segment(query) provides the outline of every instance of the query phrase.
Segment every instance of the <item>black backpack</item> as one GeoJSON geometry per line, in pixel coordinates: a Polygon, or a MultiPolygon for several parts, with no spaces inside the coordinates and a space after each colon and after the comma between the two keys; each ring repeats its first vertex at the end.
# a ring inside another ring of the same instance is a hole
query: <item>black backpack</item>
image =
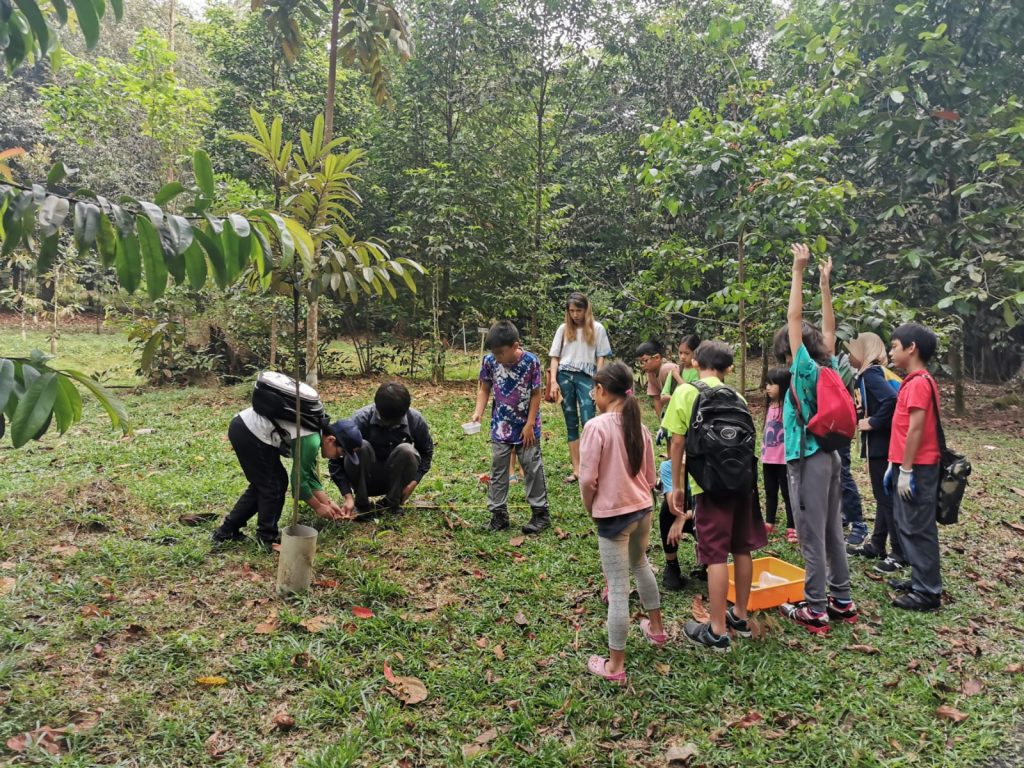
{"type": "Polygon", "coordinates": [[[701,380],[693,384],[699,391],[686,437],[686,471],[704,491],[712,493],[750,493],[754,485],[755,475],[755,428],[753,419],[747,405],[735,390],[727,386],[710,387],[701,380]]]}

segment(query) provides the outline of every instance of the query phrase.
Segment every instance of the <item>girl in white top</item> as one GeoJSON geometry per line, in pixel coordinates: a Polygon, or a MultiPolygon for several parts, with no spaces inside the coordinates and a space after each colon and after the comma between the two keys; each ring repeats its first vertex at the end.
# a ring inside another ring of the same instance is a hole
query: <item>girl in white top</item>
{"type": "Polygon", "coordinates": [[[566,424],[572,472],[565,480],[568,484],[577,481],[580,463],[579,452],[580,429],[595,415],[594,404],[590,397],[594,376],[612,353],[607,334],[602,324],[594,320],[589,300],[583,293],[573,292],[567,299],[565,321],[556,332],[549,353],[551,359],[547,395],[548,402],[555,402],[559,389],[562,396],[562,409],[566,424]]]}

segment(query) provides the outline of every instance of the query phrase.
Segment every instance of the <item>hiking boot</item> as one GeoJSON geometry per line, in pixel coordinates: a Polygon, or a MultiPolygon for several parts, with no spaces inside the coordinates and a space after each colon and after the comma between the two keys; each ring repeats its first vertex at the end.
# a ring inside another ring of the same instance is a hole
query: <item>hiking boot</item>
{"type": "Polygon", "coordinates": [[[699,623],[690,619],[683,628],[684,636],[694,645],[720,652],[726,651],[730,648],[731,642],[728,635],[717,636],[712,632],[710,623],[699,623]]]}
{"type": "Polygon", "coordinates": [[[748,620],[737,617],[734,612],[734,607],[729,607],[726,613],[726,624],[728,629],[733,631],[738,637],[745,638],[751,638],[752,632],[748,620]]]}
{"type": "Polygon", "coordinates": [[[930,594],[917,591],[910,591],[898,597],[892,601],[892,606],[903,609],[914,611],[935,611],[940,609],[941,605],[941,595],[937,594],[930,594]]]}
{"type": "Polygon", "coordinates": [[[869,559],[885,559],[885,552],[878,552],[869,541],[856,546],[852,545],[848,543],[846,549],[848,554],[869,559]]]}
{"type": "Polygon", "coordinates": [[[810,608],[805,600],[795,604],[785,603],[780,606],[780,612],[787,618],[792,620],[814,634],[826,634],[829,630],[829,616],[827,612],[817,612],[810,608]]]}
{"type": "Polygon", "coordinates": [[[829,595],[827,607],[827,614],[830,620],[852,624],[857,622],[859,617],[859,613],[855,603],[851,600],[843,602],[829,595]]]}
{"type": "Polygon", "coordinates": [[[224,544],[234,542],[241,542],[247,540],[247,536],[240,530],[235,530],[225,529],[223,525],[212,531],[211,538],[212,542],[216,545],[224,544]]]}
{"type": "Polygon", "coordinates": [[[889,556],[874,566],[874,571],[885,574],[893,574],[897,573],[906,567],[906,564],[891,556],[889,556]]]}
{"type": "Polygon", "coordinates": [[[913,588],[911,579],[893,579],[889,579],[887,583],[889,587],[896,591],[903,592],[911,592],[913,588]]]}
{"type": "Polygon", "coordinates": [[[860,522],[851,524],[851,530],[847,540],[847,546],[859,547],[864,542],[868,535],[866,523],[860,522]]]}
{"type": "Polygon", "coordinates": [[[548,509],[535,508],[532,513],[531,520],[520,529],[525,534],[537,534],[550,527],[551,523],[548,509]]]}
{"type": "Polygon", "coordinates": [[[681,572],[678,560],[671,560],[666,562],[662,577],[662,582],[663,588],[667,591],[679,591],[683,590],[688,580],[681,574],[681,572]]]}
{"type": "Polygon", "coordinates": [[[495,532],[506,530],[510,524],[507,512],[496,512],[492,512],[492,516],[488,527],[490,531],[495,532]]]}

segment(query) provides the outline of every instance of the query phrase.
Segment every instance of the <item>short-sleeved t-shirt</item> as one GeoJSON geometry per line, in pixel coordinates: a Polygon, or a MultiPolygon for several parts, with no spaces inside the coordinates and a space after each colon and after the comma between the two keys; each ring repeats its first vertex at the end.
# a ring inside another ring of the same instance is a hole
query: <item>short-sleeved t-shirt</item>
{"type": "Polygon", "coordinates": [[[892,463],[903,464],[905,448],[910,424],[910,412],[918,408],[925,412],[925,417],[922,438],[913,463],[919,465],[937,464],[940,460],[935,403],[937,392],[934,381],[926,371],[913,372],[905,378],[897,395],[897,400],[893,416],[888,459],[892,463]]]}
{"type": "MultiPolygon", "coordinates": [[[[795,391],[800,404],[801,411],[804,415],[804,423],[812,417],[816,408],[816,394],[819,366],[809,354],[802,343],[790,369],[791,375],[791,392],[795,391]]],[[[803,430],[798,420],[790,392],[784,398],[783,419],[786,461],[792,461],[801,459],[801,434],[803,430]]],[[[809,457],[821,449],[813,434],[806,432],[804,458],[809,457]]],[[[836,370],[836,359],[833,355],[829,365],[836,370]]]]}
{"type": "Polygon", "coordinates": [[[780,403],[772,403],[768,408],[766,416],[762,445],[761,459],[764,464],[786,464],[782,407],[780,403]]]}
{"type": "Polygon", "coordinates": [[[587,344],[581,330],[577,329],[575,341],[567,341],[565,337],[565,323],[561,324],[556,332],[548,356],[559,358],[558,369],[580,372],[592,377],[597,373],[597,359],[601,357],[607,358],[611,356],[612,352],[606,330],[601,323],[594,321],[594,344],[587,344]]]}
{"type": "MultiPolygon", "coordinates": [[[[665,412],[662,422],[662,426],[669,434],[685,436],[692,418],[694,407],[700,391],[694,384],[684,383],[675,390],[665,412]]],[[[716,377],[710,376],[701,380],[710,388],[722,386],[723,382],[716,377]]],[[[689,481],[691,495],[695,497],[703,491],[690,476],[689,481]]]]}
{"type": "MultiPolygon", "coordinates": [[[[532,392],[541,388],[541,365],[538,357],[532,353],[524,350],[517,363],[510,367],[498,363],[490,353],[483,358],[478,380],[488,383],[493,393],[491,427],[491,439],[495,442],[520,445],[522,432],[526,425],[532,392]]],[[[534,425],[534,435],[539,439],[541,432],[540,408],[538,408],[534,425]]]]}
{"type": "MultiPolygon", "coordinates": [[[[675,376],[670,375],[665,378],[661,394],[666,397],[671,397],[677,387],[675,376]]],[[[690,367],[682,369],[681,376],[684,383],[693,383],[699,380],[699,375],[696,369],[690,367]]],[[[677,365],[677,372],[680,370],[677,365]]]]}
{"type": "Polygon", "coordinates": [[[659,368],[656,376],[652,376],[648,373],[647,394],[653,396],[659,396],[663,391],[668,380],[672,379],[672,373],[679,370],[678,365],[670,361],[664,361],[659,368]]]}

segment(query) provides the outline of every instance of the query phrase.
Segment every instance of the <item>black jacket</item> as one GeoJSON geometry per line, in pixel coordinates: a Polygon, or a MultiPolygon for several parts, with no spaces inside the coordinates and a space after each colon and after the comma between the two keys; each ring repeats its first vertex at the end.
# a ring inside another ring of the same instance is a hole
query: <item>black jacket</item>
{"type": "MultiPolygon", "coordinates": [[[[412,443],[420,456],[418,471],[415,477],[416,482],[420,482],[430,469],[434,447],[428,425],[422,416],[416,409],[410,408],[405,417],[396,425],[388,427],[382,423],[374,405],[370,404],[356,411],[351,418],[360,430],[363,440],[370,444],[379,462],[384,463],[397,445],[404,443],[412,443]]],[[[344,458],[331,460],[329,464],[329,472],[332,479],[337,485],[342,494],[352,493],[351,484],[344,470],[344,458]]]]}
{"type": "Polygon", "coordinates": [[[867,417],[873,429],[861,433],[861,456],[865,458],[887,458],[890,438],[892,419],[896,403],[897,393],[886,379],[881,366],[876,364],[869,367],[857,377],[857,384],[861,397],[861,417],[867,417]]]}

